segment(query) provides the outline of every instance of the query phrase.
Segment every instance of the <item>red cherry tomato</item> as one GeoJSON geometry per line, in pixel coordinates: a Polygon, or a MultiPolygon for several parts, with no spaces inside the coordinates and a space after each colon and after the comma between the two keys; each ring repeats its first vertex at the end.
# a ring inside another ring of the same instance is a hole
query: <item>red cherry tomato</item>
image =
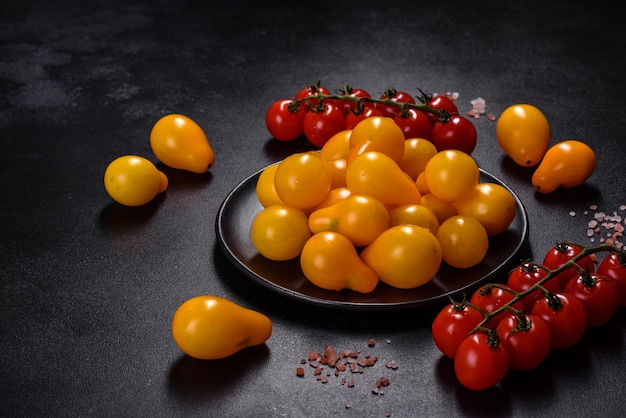
{"type": "Polygon", "coordinates": [[[283,99],[275,102],[269,107],[266,113],[266,127],[271,135],[278,140],[283,141],[289,141],[294,140],[302,135],[303,131],[303,121],[307,111],[304,106],[298,106],[295,111],[290,110],[290,106],[294,101],[290,99],[283,99]]]}
{"type": "Polygon", "coordinates": [[[424,112],[416,109],[408,109],[403,113],[399,113],[394,117],[394,121],[402,130],[406,139],[418,138],[422,138],[430,140],[432,139],[432,125],[430,120],[424,112]]]}
{"type": "MultiPolygon", "coordinates": [[[[323,94],[330,95],[331,93],[328,89],[324,87],[317,83],[317,84],[306,87],[297,92],[294,99],[299,100],[304,99],[321,93],[323,94]]],[[[311,107],[316,107],[319,103],[318,99],[313,98],[308,101],[311,107]]]]}
{"type": "Polygon", "coordinates": [[[551,333],[551,341],[552,349],[557,350],[565,349],[574,345],[582,338],[587,326],[587,315],[584,304],[574,295],[559,292],[553,295],[549,298],[543,298],[534,305],[531,315],[536,316],[544,320],[550,329],[551,333]]]}
{"type": "MultiPolygon", "coordinates": [[[[481,287],[473,293],[470,299],[470,303],[488,313],[492,313],[515,298],[515,295],[508,286],[500,284],[496,286],[488,284],[481,287]]],[[[508,311],[503,311],[488,321],[485,325],[488,328],[495,329],[501,320],[508,315],[508,311]]],[[[523,306],[521,301],[517,301],[511,306],[518,310],[522,310],[523,306]]]]}
{"type": "MultiPolygon", "coordinates": [[[[389,99],[394,102],[401,103],[405,103],[416,104],[415,99],[408,93],[401,91],[397,91],[393,89],[389,89],[379,98],[384,99],[389,99]]],[[[398,106],[382,104],[376,103],[375,108],[382,112],[384,116],[392,117],[392,118],[400,112],[400,107],[398,106]]]]}
{"type": "Polygon", "coordinates": [[[467,337],[462,341],[458,348],[454,361],[454,366],[456,377],[463,386],[473,390],[484,390],[493,387],[504,378],[509,369],[510,361],[510,356],[502,344],[498,343],[498,337],[493,338],[482,332],[478,332],[467,337]]]}
{"type": "Polygon", "coordinates": [[[453,115],[448,122],[437,121],[433,127],[432,134],[432,141],[439,151],[450,149],[454,149],[462,151],[470,155],[475,148],[477,143],[477,132],[472,122],[468,119],[458,115],[453,115]]]}
{"type": "Polygon", "coordinates": [[[454,358],[459,345],[469,334],[484,318],[483,314],[477,310],[469,306],[458,303],[451,303],[443,308],[437,315],[432,324],[432,334],[434,342],[438,349],[446,356],[450,358],[454,358]]]}
{"type": "Polygon", "coordinates": [[[306,138],[313,144],[318,147],[322,147],[331,137],[344,129],[345,125],[345,119],[343,111],[332,103],[324,102],[322,111],[313,109],[306,113],[303,122],[303,131],[306,138]]]}
{"type": "MultiPolygon", "coordinates": [[[[351,113],[354,113],[357,109],[357,105],[356,101],[350,100],[336,100],[334,104],[341,108],[346,116],[351,113]]],[[[370,93],[365,90],[358,88],[346,87],[344,93],[351,97],[358,98],[371,98],[370,93]]],[[[374,104],[372,102],[360,101],[362,108],[373,108],[374,104]]]]}
{"type": "Polygon", "coordinates": [[[621,251],[619,252],[612,252],[606,255],[599,263],[596,270],[596,274],[612,279],[617,285],[619,295],[618,302],[619,306],[626,306],[626,251],[621,251]]]}
{"type": "Polygon", "coordinates": [[[546,358],[551,350],[551,333],[549,328],[543,319],[532,315],[520,314],[521,315],[509,314],[498,323],[497,332],[501,343],[509,354],[511,363],[510,364],[511,369],[520,370],[530,370],[539,366],[546,358]]]}
{"type": "MultiPolygon", "coordinates": [[[[509,273],[507,284],[512,290],[519,292],[524,292],[547,276],[548,272],[535,264],[530,262],[523,262],[509,273]]],[[[537,290],[532,292],[522,299],[523,308],[525,312],[531,312],[535,302],[543,297],[541,290],[537,290]]],[[[554,277],[543,284],[542,287],[551,292],[555,293],[561,290],[558,278],[554,277]]]]}
{"type": "MultiPolygon", "coordinates": [[[[558,243],[548,251],[545,256],[542,264],[549,269],[553,270],[557,269],[583,251],[583,247],[576,244],[566,243],[558,243]]],[[[556,275],[560,283],[561,290],[564,289],[569,280],[578,275],[578,268],[573,266],[556,275]]],[[[594,270],[593,258],[589,255],[582,258],[577,261],[577,264],[581,267],[590,272],[594,270]]]]}
{"type": "Polygon", "coordinates": [[[585,307],[587,315],[587,326],[592,327],[603,325],[611,319],[617,310],[618,304],[618,289],[616,284],[611,279],[586,272],[583,272],[568,282],[563,291],[579,298],[585,307]]]}
{"type": "MultiPolygon", "coordinates": [[[[455,103],[452,99],[447,96],[443,95],[437,95],[428,100],[426,104],[430,107],[439,110],[444,110],[451,115],[458,114],[458,109],[455,103]]],[[[436,123],[440,117],[438,114],[429,112],[428,115],[430,120],[432,124],[436,123]]]]}
{"type": "Polygon", "coordinates": [[[382,112],[381,112],[373,107],[366,107],[361,114],[357,114],[350,112],[346,114],[345,123],[345,129],[352,129],[361,121],[366,118],[374,116],[383,116],[382,112]]]}

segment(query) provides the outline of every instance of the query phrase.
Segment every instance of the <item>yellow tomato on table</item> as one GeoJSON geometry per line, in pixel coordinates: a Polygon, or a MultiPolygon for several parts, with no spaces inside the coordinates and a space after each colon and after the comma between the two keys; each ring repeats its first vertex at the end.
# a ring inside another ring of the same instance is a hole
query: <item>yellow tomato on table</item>
{"type": "Polygon", "coordinates": [[[259,312],[246,308],[231,301],[217,296],[197,296],[186,301],[178,308],[174,314],[171,327],[173,337],[176,343],[183,352],[192,357],[203,360],[212,360],[221,359],[232,355],[247,347],[263,344],[268,340],[272,332],[272,322],[267,316],[259,312]]]}
{"type": "Polygon", "coordinates": [[[150,134],[150,145],[155,156],[164,164],[170,167],[197,173],[205,173],[211,168],[215,161],[215,154],[202,128],[193,120],[185,115],[177,114],[169,114],[158,120],[154,125],[150,134]]]}
{"type": "Polygon", "coordinates": [[[104,178],[104,185],[107,192],[115,201],[127,206],[141,206],[151,201],[156,195],[165,191],[168,185],[168,180],[165,174],[158,170],[154,164],[144,157],[133,155],[125,155],[117,158],[109,164],[105,171],[104,178]]]}
{"type": "Polygon", "coordinates": [[[530,167],[537,165],[542,159],[549,146],[551,133],[549,124],[547,119],[540,109],[530,104],[516,104],[505,109],[498,119],[496,126],[496,132],[497,142],[506,155],[513,159],[514,162],[521,166],[530,167]]]}
{"type": "Polygon", "coordinates": [[[578,186],[584,183],[591,175],[595,169],[596,163],[596,157],[594,151],[586,144],[577,140],[567,140],[556,144],[547,151],[542,161],[533,174],[532,179],[532,183],[536,191],[543,193],[549,193],[560,187],[566,188],[570,188],[578,186]]]}

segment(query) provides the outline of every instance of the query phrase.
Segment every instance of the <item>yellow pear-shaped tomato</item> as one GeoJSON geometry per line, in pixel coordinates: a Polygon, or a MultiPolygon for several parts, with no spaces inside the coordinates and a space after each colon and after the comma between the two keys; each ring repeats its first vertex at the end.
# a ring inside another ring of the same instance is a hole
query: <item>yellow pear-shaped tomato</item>
{"type": "Polygon", "coordinates": [[[402,171],[396,162],[384,153],[374,151],[370,151],[356,157],[348,166],[346,172],[346,184],[353,194],[367,195],[375,198],[389,207],[420,203],[421,195],[415,183],[407,174],[402,171]]]}
{"type": "Polygon", "coordinates": [[[468,154],[459,150],[450,149],[439,152],[428,161],[424,170],[424,178],[429,192],[442,200],[449,202],[453,202],[472,190],[478,184],[480,176],[480,172],[477,164],[473,158],[468,154]]]}
{"type": "Polygon", "coordinates": [[[165,191],[168,185],[168,180],[165,174],[158,170],[154,164],[144,157],[132,155],[125,155],[117,158],[111,162],[105,170],[104,179],[104,185],[107,192],[115,201],[124,205],[133,207],[143,205],[149,202],[158,194],[165,191]]]}
{"type": "Polygon", "coordinates": [[[486,182],[477,184],[474,190],[460,199],[454,202],[454,207],[459,215],[469,216],[479,221],[486,230],[489,236],[494,236],[506,230],[510,225],[515,217],[517,212],[515,199],[511,192],[503,186],[495,183],[486,182]]]}
{"type": "Polygon", "coordinates": [[[373,197],[360,195],[352,195],[331,206],[314,211],[309,216],[309,228],[313,234],[324,231],[331,231],[338,232],[344,235],[357,247],[367,246],[381,233],[389,227],[389,214],[385,205],[373,197]]]}
{"type": "Polygon", "coordinates": [[[402,160],[399,165],[403,171],[410,175],[413,180],[417,180],[419,174],[423,172],[428,161],[438,152],[436,147],[430,140],[422,138],[412,138],[405,140],[405,149],[402,160]]]}
{"type": "Polygon", "coordinates": [[[190,356],[198,359],[207,360],[221,359],[232,355],[247,347],[263,344],[268,340],[272,332],[272,322],[267,316],[261,313],[244,307],[226,299],[215,296],[197,296],[186,301],[176,310],[172,322],[172,334],[176,343],[183,352],[190,356]]]}
{"type": "Polygon", "coordinates": [[[278,195],[275,188],[274,181],[275,172],[278,167],[278,162],[263,169],[258,178],[255,188],[257,198],[263,207],[268,207],[277,204],[285,204],[278,195]]]}
{"type": "Polygon", "coordinates": [[[441,246],[435,236],[426,228],[415,225],[404,224],[391,227],[378,236],[372,243],[361,252],[360,256],[364,263],[378,274],[380,281],[397,288],[410,289],[426,284],[435,276],[441,264],[442,258],[441,246]]]}
{"type": "Polygon", "coordinates": [[[436,236],[441,246],[444,261],[452,267],[461,268],[470,268],[480,263],[487,254],[489,243],[488,235],[484,227],[475,219],[469,216],[456,215],[447,219],[441,223],[436,236]]]}
{"type": "Polygon", "coordinates": [[[300,257],[300,262],[303,273],[308,280],[320,288],[339,291],[344,289],[348,289],[363,293],[370,293],[377,287],[378,277],[375,272],[362,262],[355,247],[350,240],[343,235],[336,232],[321,232],[312,236],[305,244],[300,257]]]}
{"type": "Polygon", "coordinates": [[[550,193],[560,187],[566,188],[570,188],[578,186],[582,184],[590,177],[594,170],[596,165],[596,157],[594,151],[586,144],[577,140],[567,140],[556,144],[547,151],[542,161],[533,174],[531,181],[535,190],[541,193],[550,193]]]}
{"type": "Polygon", "coordinates": [[[275,188],[278,195],[285,204],[301,209],[311,208],[320,203],[326,196],[332,187],[332,171],[328,163],[322,159],[318,153],[304,152],[291,154],[280,162],[274,175],[275,188]]]}
{"type": "Polygon", "coordinates": [[[150,145],[156,157],[164,164],[170,167],[197,173],[205,173],[211,168],[215,161],[215,155],[205,133],[197,123],[188,117],[180,114],[169,114],[158,120],[153,127],[150,134],[150,145]]]}
{"type": "Polygon", "coordinates": [[[259,253],[270,260],[279,261],[289,260],[297,257],[311,234],[308,225],[308,219],[306,214],[302,210],[286,205],[271,205],[257,213],[252,222],[250,232],[252,243],[259,253]]]}
{"type": "Polygon", "coordinates": [[[373,116],[364,119],[357,124],[352,131],[349,142],[350,146],[350,153],[347,159],[348,166],[357,156],[366,152],[373,151],[381,152],[389,157],[399,165],[402,160],[405,148],[405,138],[402,129],[396,124],[392,118],[379,116],[373,116]]]}
{"type": "Polygon", "coordinates": [[[544,114],[536,107],[528,104],[516,104],[505,109],[498,119],[496,126],[496,132],[497,142],[506,155],[513,159],[519,166],[530,167],[537,165],[541,161],[549,146],[551,132],[548,121],[544,114]]]}
{"type": "Polygon", "coordinates": [[[412,204],[396,207],[389,212],[390,222],[389,221],[390,226],[393,226],[405,224],[411,224],[427,228],[432,234],[436,234],[439,226],[439,221],[436,215],[427,207],[423,205],[412,204]]]}
{"type": "Polygon", "coordinates": [[[350,152],[350,138],[352,130],[343,130],[332,136],[322,147],[320,151],[321,158],[326,161],[330,161],[338,159],[347,159],[350,152]]]}

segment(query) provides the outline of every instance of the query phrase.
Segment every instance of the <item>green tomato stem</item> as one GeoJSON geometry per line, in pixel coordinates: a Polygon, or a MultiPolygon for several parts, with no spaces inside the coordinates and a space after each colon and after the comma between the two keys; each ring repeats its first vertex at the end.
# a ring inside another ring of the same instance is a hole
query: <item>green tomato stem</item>
{"type": "MultiPolygon", "coordinates": [[[[322,111],[324,101],[329,100],[337,100],[352,101],[356,103],[356,108],[352,113],[361,114],[365,109],[362,103],[371,103],[398,107],[401,115],[406,115],[407,109],[412,109],[432,113],[439,116],[438,120],[444,122],[449,122],[451,115],[446,110],[433,108],[425,103],[421,104],[398,102],[392,100],[388,98],[380,99],[369,97],[355,97],[350,95],[352,88],[344,85],[339,94],[324,94],[318,90],[312,95],[299,99],[293,101],[290,105],[290,110],[294,112],[303,104],[308,105],[312,111],[322,111]],[[312,103],[317,99],[317,104],[312,103]]],[[[395,90],[387,89],[384,97],[393,97],[395,90]]],[[[425,100],[428,96],[420,90],[422,94],[421,100],[425,100]]]]}
{"type": "Polygon", "coordinates": [[[557,310],[562,307],[559,299],[553,294],[543,287],[546,282],[553,278],[558,274],[574,266],[578,266],[577,261],[591,254],[602,252],[620,252],[619,248],[612,244],[603,244],[598,246],[585,248],[578,254],[558,268],[556,269],[549,269],[542,265],[537,263],[532,263],[547,272],[546,276],[523,292],[515,292],[505,288],[495,283],[488,284],[485,286],[497,287],[507,290],[515,294],[515,297],[499,308],[490,313],[487,313],[468,303],[468,307],[469,305],[483,313],[484,318],[470,333],[470,335],[480,330],[484,330],[487,322],[499,314],[507,310],[518,311],[511,306],[535,291],[540,290],[548,300],[548,303],[551,308],[557,310]]]}

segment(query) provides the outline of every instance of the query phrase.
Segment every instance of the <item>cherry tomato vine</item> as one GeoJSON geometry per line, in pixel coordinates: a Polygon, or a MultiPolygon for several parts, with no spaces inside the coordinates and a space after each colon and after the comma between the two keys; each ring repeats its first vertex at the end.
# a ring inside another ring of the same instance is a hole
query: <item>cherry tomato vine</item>
{"type": "Polygon", "coordinates": [[[558,266],[551,268],[542,263],[524,261],[511,275],[521,272],[533,273],[537,281],[520,292],[505,284],[489,283],[476,290],[469,299],[465,293],[461,301],[450,300],[450,304],[442,309],[432,324],[433,338],[436,345],[445,356],[454,359],[456,375],[461,384],[473,390],[483,390],[495,386],[506,374],[509,369],[529,370],[541,364],[551,350],[561,350],[572,346],[578,342],[587,328],[603,325],[612,318],[620,304],[620,287],[626,280],[626,274],[607,277],[604,273],[596,271],[586,262],[597,253],[609,252],[605,258],[609,260],[626,260],[626,252],[612,244],[604,244],[594,247],[582,247],[568,243],[559,243],[553,248],[577,248],[574,252],[558,266]],[[555,278],[572,269],[576,272],[565,285],[554,288],[555,278]],[[532,307],[523,303],[526,299],[536,297],[537,291],[541,294],[532,307]],[[492,293],[500,293],[499,299],[492,297],[487,303],[478,298],[489,298],[492,293]]]}
{"type": "Polygon", "coordinates": [[[303,135],[309,142],[320,148],[335,134],[343,130],[351,129],[364,118],[371,116],[384,116],[392,118],[401,128],[406,138],[424,138],[433,142],[440,151],[446,149],[457,149],[470,154],[476,146],[477,136],[476,130],[472,122],[459,114],[458,109],[452,99],[444,95],[434,96],[419,88],[417,95],[413,96],[409,93],[391,88],[386,89],[378,99],[365,90],[345,85],[333,93],[318,82],[301,90],[292,98],[280,99],[271,104],[266,113],[266,126],[271,135],[279,141],[291,141],[303,135]]]}
{"type": "Polygon", "coordinates": [[[354,95],[355,89],[348,85],[345,85],[335,94],[324,93],[318,83],[310,86],[312,94],[292,101],[289,106],[289,111],[296,113],[302,104],[306,104],[311,111],[318,112],[325,110],[323,105],[325,101],[342,101],[353,102],[355,106],[349,106],[350,111],[358,115],[363,113],[366,109],[368,104],[377,104],[383,106],[389,106],[398,108],[399,115],[407,115],[409,109],[413,109],[430,113],[436,115],[436,120],[446,122],[450,120],[451,114],[446,109],[433,107],[427,104],[433,97],[430,93],[418,88],[420,94],[418,97],[420,104],[416,103],[415,100],[410,101],[394,99],[399,94],[398,90],[391,88],[386,89],[381,98],[375,98],[368,95],[354,95]]]}

